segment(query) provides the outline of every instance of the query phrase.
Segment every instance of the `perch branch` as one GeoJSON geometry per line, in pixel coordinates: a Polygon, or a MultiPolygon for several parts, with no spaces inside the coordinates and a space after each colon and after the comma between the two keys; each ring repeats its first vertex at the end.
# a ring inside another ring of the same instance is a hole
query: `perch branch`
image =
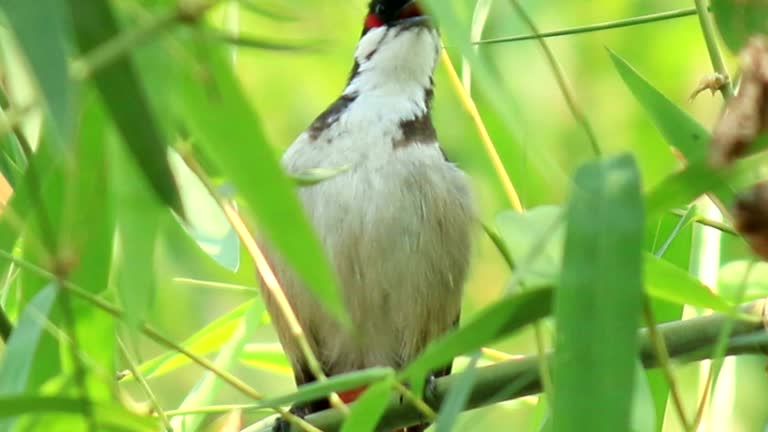
{"type": "MultiPolygon", "coordinates": [[[[665,341],[671,361],[679,364],[711,358],[721,332],[726,326],[732,326],[725,356],[735,355],[768,353],[768,332],[766,328],[766,300],[761,300],[745,306],[738,317],[718,314],[658,325],[658,333],[665,341]]],[[[467,409],[472,409],[541,392],[541,383],[538,371],[539,356],[527,356],[519,359],[506,361],[489,366],[478,368],[476,384],[468,398],[467,409]]],[[[419,411],[410,405],[402,404],[398,399],[391,402],[379,424],[382,429],[391,430],[419,423],[422,419],[419,411]]],[[[340,431],[343,419],[340,413],[329,409],[309,416],[304,420],[326,432],[340,431]]],[[[640,359],[645,368],[656,368],[660,364],[647,330],[642,328],[638,334],[640,359]]],[[[438,408],[459,375],[453,375],[436,380],[435,396],[427,402],[438,408]]],[[[269,431],[272,424],[269,419],[247,428],[249,432],[269,431]]]]}

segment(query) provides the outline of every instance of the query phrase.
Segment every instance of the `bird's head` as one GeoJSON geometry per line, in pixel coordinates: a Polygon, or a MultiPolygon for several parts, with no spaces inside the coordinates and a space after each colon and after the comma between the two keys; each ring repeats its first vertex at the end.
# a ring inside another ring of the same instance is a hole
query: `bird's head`
{"type": "Polygon", "coordinates": [[[423,10],[417,2],[412,0],[372,0],[369,5],[368,12],[364,21],[363,31],[355,53],[355,66],[350,83],[352,87],[357,80],[361,91],[368,90],[370,86],[384,86],[394,83],[406,84],[411,83],[426,87],[431,87],[431,78],[438,56],[440,47],[438,34],[429,16],[423,14],[423,10]]]}

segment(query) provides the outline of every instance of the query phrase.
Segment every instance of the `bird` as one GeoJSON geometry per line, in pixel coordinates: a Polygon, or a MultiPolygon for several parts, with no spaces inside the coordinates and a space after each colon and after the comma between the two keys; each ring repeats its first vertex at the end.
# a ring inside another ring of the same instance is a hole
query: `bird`
{"type": "MultiPolygon", "coordinates": [[[[305,284],[269,245],[264,247],[269,262],[326,376],[379,366],[401,369],[421,353],[428,343],[458,325],[464,284],[470,262],[472,230],[476,220],[474,200],[468,176],[455,164],[448,160],[440,145],[431,117],[434,83],[433,76],[441,49],[439,34],[432,21],[417,2],[404,0],[371,0],[367,8],[362,33],[354,51],[354,64],[342,94],[303,131],[284,153],[280,161],[285,172],[296,175],[319,168],[340,171],[335,176],[297,190],[300,201],[335,272],[352,325],[347,328],[337,323],[308,291],[305,284]]],[[[298,387],[315,380],[273,297],[264,289],[265,302],[292,367],[298,387]]],[[[291,408],[293,413],[304,416],[330,407],[327,398],[291,408]]],[[[364,389],[340,393],[343,402],[352,402],[364,389]]],[[[450,374],[450,364],[434,372],[434,377],[450,374]]],[[[409,432],[422,432],[428,425],[416,425],[402,430],[409,432]]]]}

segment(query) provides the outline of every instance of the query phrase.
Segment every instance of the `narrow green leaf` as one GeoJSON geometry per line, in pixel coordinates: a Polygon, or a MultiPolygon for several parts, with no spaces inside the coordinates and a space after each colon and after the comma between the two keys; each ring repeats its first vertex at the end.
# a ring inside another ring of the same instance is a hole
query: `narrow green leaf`
{"type": "Polygon", "coordinates": [[[636,335],[643,299],[643,264],[644,216],[639,173],[631,155],[621,156],[589,163],[578,170],[575,176],[575,185],[567,212],[567,230],[561,283],[555,298],[555,314],[557,325],[554,377],[555,384],[554,431],[610,431],[629,430],[631,399],[633,388],[635,359],[638,349],[636,335]]]}
{"type": "MultiPolygon", "coordinates": [[[[83,415],[84,411],[82,400],[71,398],[22,395],[24,396],[0,397],[0,417],[10,417],[28,414],[40,415],[50,413],[67,413],[79,416],[83,415]]],[[[95,419],[98,424],[112,431],[126,431],[145,432],[149,430],[156,430],[158,423],[157,419],[152,417],[142,417],[128,411],[120,405],[92,404],[91,409],[95,419]]]]}
{"type": "Polygon", "coordinates": [[[466,368],[454,382],[440,408],[439,414],[435,426],[437,432],[450,432],[454,430],[454,426],[459,416],[464,410],[469,399],[470,393],[476,380],[477,372],[477,364],[480,357],[479,353],[475,353],[466,368]]]}
{"type": "Polygon", "coordinates": [[[373,385],[365,391],[362,395],[354,404],[349,415],[342,426],[341,432],[372,432],[376,430],[376,426],[384,413],[389,403],[391,396],[391,383],[388,379],[373,385]]]}
{"type": "MultiPolygon", "coordinates": [[[[159,198],[179,214],[184,215],[180,197],[167,158],[167,148],[163,137],[156,123],[138,74],[135,69],[130,57],[118,59],[95,74],[94,81],[128,148],[159,198]]],[[[89,0],[68,0],[69,7],[81,53],[87,53],[119,34],[118,25],[108,2],[93,2],[89,0]]]]}
{"type": "Polygon", "coordinates": [[[292,370],[291,365],[282,347],[279,343],[272,343],[268,344],[251,344],[247,345],[241,354],[240,358],[241,362],[253,368],[270,371],[288,376],[292,376],[292,370]]]}
{"type": "MultiPolygon", "coordinates": [[[[250,301],[243,304],[212,322],[181,343],[182,347],[198,355],[205,355],[216,350],[227,340],[231,337],[244,317],[247,310],[253,307],[255,301],[250,301]]],[[[141,364],[137,369],[148,378],[161,376],[188,364],[191,360],[187,357],[175,352],[169,352],[153,358],[141,364]]]]}
{"type": "Polygon", "coordinates": [[[768,34],[768,22],[765,18],[768,14],[768,3],[764,0],[711,0],[711,8],[721,35],[729,49],[734,53],[738,53],[745,45],[750,36],[757,34],[768,34]]]}
{"type": "Polygon", "coordinates": [[[454,357],[468,352],[475,351],[504,337],[523,327],[549,315],[551,308],[552,288],[529,290],[520,294],[507,297],[481,311],[468,323],[462,327],[439,338],[428,345],[421,355],[408,366],[402,373],[403,377],[410,380],[414,390],[420,394],[424,383],[424,379],[431,370],[444,366],[452,361],[454,357]]]}
{"type": "Polygon", "coordinates": [[[172,150],[170,154],[170,160],[173,171],[176,176],[186,215],[186,220],[180,222],[188,234],[196,241],[198,245],[218,263],[232,272],[237,272],[240,262],[240,243],[236,233],[229,222],[220,206],[208,191],[200,179],[187,166],[177,152],[172,150]]]}
{"type": "Polygon", "coordinates": [[[738,301],[746,283],[746,290],[743,294],[742,301],[752,301],[768,297],[768,263],[764,262],[754,262],[750,260],[738,260],[727,263],[723,266],[718,273],[718,289],[721,296],[726,299],[733,302],[738,301]]]}
{"type": "Polygon", "coordinates": [[[562,265],[562,255],[564,236],[562,220],[563,210],[556,206],[543,206],[530,209],[523,213],[510,210],[499,213],[496,217],[496,223],[507,250],[516,266],[517,271],[524,273],[522,277],[526,286],[539,286],[543,284],[553,284],[557,283],[562,265]]]}
{"type": "MultiPolygon", "coordinates": [[[[77,168],[68,174],[68,192],[61,220],[68,251],[77,257],[77,263],[68,279],[83,289],[93,294],[100,294],[107,290],[112,267],[113,243],[115,228],[115,213],[110,201],[109,173],[107,153],[107,141],[115,136],[103,107],[94,92],[90,91],[81,97],[83,110],[76,136],[76,146],[73,150],[76,157],[77,168]]],[[[88,358],[92,371],[99,367],[110,371],[115,365],[115,352],[114,335],[116,323],[113,319],[84,301],[72,299],[73,314],[76,318],[74,325],[80,353],[88,358]]],[[[113,385],[94,373],[87,373],[88,396],[93,400],[110,400],[114,398],[113,385]]]]}
{"type": "MultiPolygon", "coordinates": [[[[39,203],[34,201],[35,192],[33,192],[32,185],[36,184],[32,177],[37,177],[42,184],[42,190],[51,190],[55,176],[51,174],[56,170],[60,160],[50,146],[45,144],[40,146],[31,159],[27,168],[10,198],[0,218],[0,250],[12,251],[28,223],[36,223],[39,219],[38,213],[39,203]]],[[[9,260],[0,260],[0,274],[6,274],[11,264],[9,260]]]]}
{"type": "MultiPolygon", "coordinates": [[[[214,362],[215,367],[220,370],[231,372],[232,368],[236,366],[239,357],[248,340],[252,337],[262,311],[258,303],[253,303],[239,324],[237,329],[221,348],[214,362]]],[[[211,405],[222,387],[223,383],[214,372],[207,371],[198,381],[192,390],[186,396],[178,409],[183,410],[201,406],[211,405]]],[[[175,430],[184,431],[198,431],[206,415],[191,415],[177,417],[171,420],[171,424],[175,430]]]]}
{"type": "Polygon", "coordinates": [[[110,179],[113,204],[116,210],[119,236],[116,250],[116,274],[115,281],[119,298],[124,310],[127,323],[136,331],[146,317],[154,301],[156,289],[155,253],[160,226],[163,221],[170,222],[170,217],[152,192],[145,179],[136,168],[133,160],[126,153],[123,147],[112,140],[109,144],[110,161],[112,166],[110,179]]]}
{"type": "Polygon", "coordinates": [[[200,81],[198,76],[189,67],[178,81],[178,94],[183,96],[175,99],[174,108],[177,117],[186,124],[196,137],[195,142],[206,156],[224,170],[255,217],[264,235],[300,276],[306,285],[336,318],[346,322],[346,313],[337,285],[336,280],[316,235],[311,228],[289,181],[281,171],[270,148],[267,143],[258,118],[243,95],[243,91],[234,76],[218,47],[207,47],[206,56],[209,81],[200,81]]]}
{"type": "Polygon", "coordinates": [[[708,152],[708,146],[711,136],[709,131],[683,110],[665,96],[643,77],[628,63],[609,49],[609,54],[618,72],[631,92],[649,115],[669,145],[676,148],[691,162],[704,160],[708,152]]]}
{"type": "Polygon", "coordinates": [[[303,385],[295,392],[285,396],[261,401],[258,405],[265,407],[277,407],[289,404],[293,404],[307,402],[326,397],[333,392],[341,392],[367,386],[375,382],[382,381],[389,383],[394,375],[394,371],[389,368],[377,367],[351,372],[345,374],[333,376],[324,381],[316,381],[309,384],[303,385]]]}
{"type": "Polygon", "coordinates": [[[57,288],[54,284],[50,284],[42,290],[27,304],[7,345],[3,354],[3,360],[0,364],[0,395],[5,394],[22,393],[26,390],[29,373],[38,345],[41,336],[44,330],[44,324],[50,312],[57,295],[57,288]]]}
{"type": "Polygon", "coordinates": [[[655,298],[678,304],[687,305],[711,309],[721,312],[728,312],[732,310],[731,306],[720,297],[684,270],[662,259],[657,258],[650,254],[646,254],[644,259],[646,290],[649,295],[655,298]]]}
{"type": "Polygon", "coordinates": [[[766,178],[766,173],[762,168],[768,161],[768,152],[762,152],[737,161],[731,166],[720,171],[712,169],[706,161],[693,162],[682,171],[672,175],[646,193],[646,206],[649,217],[658,216],[670,209],[684,207],[704,193],[711,192],[722,202],[727,205],[733,202],[737,190],[762,180],[766,178]]]}
{"type": "Polygon", "coordinates": [[[655,403],[647,377],[646,372],[638,359],[636,362],[634,377],[635,383],[632,397],[631,424],[631,432],[655,432],[658,423],[655,403]]]}
{"type": "Polygon", "coordinates": [[[36,0],[33,8],[27,0],[1,0],[0,7],[5,14],[7,22],[13,30],[50,111],[60,144],[65,144],[70,138],[72,120],[71,93],[69,79],[67,45],[69,34],[67,27],[68,20],[64,6],[57,0],[36,0]]]}

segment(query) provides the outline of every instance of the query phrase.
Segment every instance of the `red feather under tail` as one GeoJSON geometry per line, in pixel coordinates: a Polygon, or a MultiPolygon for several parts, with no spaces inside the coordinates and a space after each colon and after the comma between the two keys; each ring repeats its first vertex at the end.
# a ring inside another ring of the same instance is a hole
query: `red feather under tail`
{"type": "MultiPolygon", "coordinates": [[[[354,402],[366,389],[366,387],[362,387],[353,389],[337,393],[341,400],[346,404],[354,402]]],[[[426,430],[427,426],[425,425],[417,425],[415,426],[411,426],[406,428],[398,429],[392,432],[422,432],[426,430]]]]}

